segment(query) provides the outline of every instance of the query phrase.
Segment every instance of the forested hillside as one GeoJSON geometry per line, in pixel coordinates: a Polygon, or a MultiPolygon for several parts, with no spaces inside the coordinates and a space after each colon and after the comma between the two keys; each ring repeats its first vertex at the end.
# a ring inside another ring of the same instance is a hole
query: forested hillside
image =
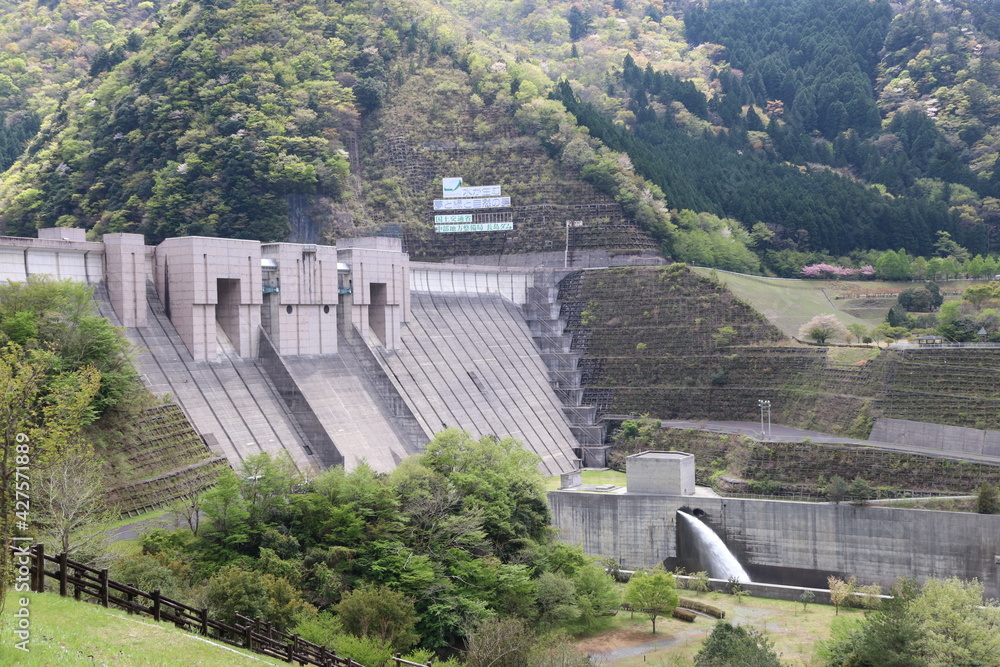
{"type": "Polygon", "coordinates": [[[781,0],[774,2],[531,2],[391,0],[369,3],[228,1],[128,5],[1,0],[0,165],[0,225],[7,234],[32,235],[36,227],[71,224],[95,231],[142,231],[154,241],[169,235],[202,234],[273,240],[288,238],[290,214],[309,216],[333,239],[395,227],[404,233],[417,256],[538,251],[557,246],[566,219],[584,220],[579,246],[631,252],[655,248],[678,259],[739,270],[793,273],[816,261],[858,266],[871,262],[870,250],[900,249],[931,256],[940,230],[974,254],[1000,251],[1000,33],[997,0],[915,0],[892,5],[880,0],[781,0]],[[481,236],[434,234],[430,203],[442,176],[463,176],[468,184],[501,184],[512,197],[514,230],[481,236]]]}

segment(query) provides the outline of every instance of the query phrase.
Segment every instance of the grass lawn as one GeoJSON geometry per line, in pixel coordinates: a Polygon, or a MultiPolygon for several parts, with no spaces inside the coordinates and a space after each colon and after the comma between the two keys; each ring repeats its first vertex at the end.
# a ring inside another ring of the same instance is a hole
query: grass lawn
{"type": "MultiPolygon", "coordinates": [[[[816,315],[835,314],[843,324],[861,323],[868,327],[872,327],[872,322],[860,319],[843,311],[840,304],[844,302],[833,299],[841,283],[837,281],[809,280],[788,280],[732,274],[720,271],[716,273],[719,281],[740,298],[746,301],[788,336],[797,336],[800,328],[816,315]]],[[[711,271],[707,269],[691,269],[702,275],[708,275],[711,271]]],[[[886,311],[891,305],[890,301],[886,306],[886,311]]]]}
{"type": "Polygon", "coordinates": [[[29,666],[66,665],[177,666],[281,665],[287,663],[237,649],[179,630],[168,624],[156,623],[147,617],[131,616],[122,611],[61,597],[56,593],[9,593],[0,621],[0,665],[25,665],[29,666]],[[13,614],[20,606],[18,601],[21,596],[30,598],[30,635],[29,652],[24,652],[14,647],[13,614]]]}
{"type": "MultiPolygon", "coordinates": [[[[799,328],[816,315],[835,314],[843,324],[860,323],[870,328],[882,321],[890,307],[895,303],[895,295],[908,288],[922,286],[922,282],[806,280],[792,280],[733,274],[723,271],[715,271],[718,280],[737,296],[746,301],[788,336],[797,336],[799,328]],[[867,299],[869,295],[882,295],[883,298],[867,299]]],[[[965,288],[988,281],[937,281],[946,300],[958,299],[965,288]]],[[[712,274],[712,269],[692,268],[697,274],[706,276],[712,274]]]]}
{"type": "MultiPolygon", "coordinates": [[[[582,472],[582,483],[593,485],[609,485],[625,486],[626,477],[625,473],[611,470],[587,470],[582,472]]],[[[546,490],[558,490],[560,487],[560,477],[556,476],[546,479],[546,490]]]]}
{"type": "MultiPolygon", "coordinates": [[[[681,590],[680,596],[704,600],[722,608],[726,613],[726,620],[733,624],[753,626],[767,635],[784,664],[799,666],[819,665],[817,642],[828,639],[835,612],[832,606],[810,604],[804,613],[801,603],[748,597],[739,602],[732,596],[720,593],[697,593],[681,590]]],[[[651,634],[651,624],[647,618],[637,613],[631,618],[629,612],[620,612],[612,629],[599,635],[579,640],[578,646],[591,653],[613,649],[633,654],[598,663],[618,667],[679,667],[693,665],[694,657],[711,631],[716,620],[699,616],[693,624],[671,619],[657,619],[657,635],[651,634]],[[667,646],[644,645],[648,642],[670,642],[667,646]]],[[[846,620],[861,619],[863,611],[842,608],[840,614],[846,620]]]]}
{"type": "Polygon", "coordinates": [[[867,361],[877,357],[880,351],[879,347],[873,345],[866,347],[828,347],[827,352],[828,363],[832,365],[848,366],[863,361],[867,361]]]}

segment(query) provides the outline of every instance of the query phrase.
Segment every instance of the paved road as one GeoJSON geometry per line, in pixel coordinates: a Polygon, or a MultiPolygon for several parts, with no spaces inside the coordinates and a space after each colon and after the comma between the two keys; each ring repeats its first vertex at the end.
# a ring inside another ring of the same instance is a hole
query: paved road
{"type": "Polygon", "coordinates": [[[111,537],[112,541],[116,542],[134,539],[139,537],[143,534],[158,528],[164,528],[170,530],[175,528],[173,517],[168,514],[161,516],[142,519],[136,521],[116,528],[111,531],[111,537]]]}
{"type": "MultiPolygon", "coordinates": [[[[787,442],[802,442],[806,440],[819,443],[844,444],[863,446],[937,458],[945,458],[1000,466],[1000,456],[981,455],[953,452],[944,452],[940,450],[903,444],[846,438],[820,432],[805,430],[778,424],[770,425],[769,437],[762,437],[760,422],[715,421],[707,420],[670,420],[661,422],[662,428],[693,429],[712,432],[751,436],[762,441],[787,442]]],[[[768,431],[768,426],[765,422],[764,431],[768,431]]]]}

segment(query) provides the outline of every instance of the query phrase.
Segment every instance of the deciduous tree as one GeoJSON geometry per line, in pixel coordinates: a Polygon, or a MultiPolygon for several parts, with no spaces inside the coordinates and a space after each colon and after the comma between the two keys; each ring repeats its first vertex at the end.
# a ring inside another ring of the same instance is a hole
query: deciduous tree
{"type": "MultiPolygon", "coordinates": [[[[93,418],[91,404],[99,388],[100,374],[90,366],[68,372],[59,372],[59,360],[53,352],[44,350],[25,350],[16,344],[10,343],[0,348],[0,545],[10,545],[15,527],[26,531],[31,519],[24,490],[30,487],[30,480],[60,458],[90,450],[78,436],[81,428],[93,418]]],[[[8,590],[11,580],[11,552],[4,547],[0,552],[0,591],[8,590]]]]}
{"type": "Polygon", "coordinates": [[[72,554],[75,559],[93,562],[106,560],[110,539],[105,528],[119,516],[117,510],[105,503],[106,486],[100,462],[92,456],[75,453],[60,458],[37,477],[33,490],[33,513],[40,530],[40,538],[60,551],[72,554]]]}
{"type": "Polygon", "coordinates": [[[383,586],[368,586],[346,593],[336,609],[344,629],[357,636],[373,638],[396,651],[405,652],[420,639],[414,631],[417,619],[412,600],[406,596],[383,586]]]}
{"type": "Polygon", "coordinates": [[[809,339],[821,345],[825,344],[836,336],[846,337],[847,331],[835,315],[829,314],[816,316],[802,326],[799,332],[799,336],[809,339]]]}
{"type": "Polygon", "coordinates": [[[511,617],[485,619],[468,632],[467,649],[465,655],[465,663],[467,667],[523,667],[528,663],[529,655],[535,641],[534,634],[523,620],[511,617]]]}
{"type": "Polygon", "coordinates": [[[625,591],[624,599],[635,611],[646,614],[651,622],[654,635],[656,631],[656,618],[663,616],[669,616],[680,601],[672,574],[659,570],[649,572],[637,571],[628,582],[625,591]]]}

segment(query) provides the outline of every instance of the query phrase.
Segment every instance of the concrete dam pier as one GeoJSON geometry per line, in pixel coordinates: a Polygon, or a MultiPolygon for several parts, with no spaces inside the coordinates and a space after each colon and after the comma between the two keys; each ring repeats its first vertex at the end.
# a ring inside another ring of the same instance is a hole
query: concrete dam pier
{"type": "Polygon", "coordinates": [[[614,558],[627,570],[665,563],[668,568],[701,569],[684,526],[678,525],[677,512],[681,509],[705,523],[721,538],[746,569],[753,582],[826,588],[826,576],[857,577],[860,583],[876,582],[886,588],[902,576],[921,580],[954,576],[982,581],[987,597],[1000,597],[1000,516],[840,504],[725,498],[693,483],[693,456],[689,476],[679,470],[682,459],[674,459],[676,471],[661,456],[678,452],[648,452],[628,457],[628,487],[611,492],[587,491],[576,485],[548,493],[554,523],[563,541],[581,545],[589,555],[614,558]]]}
{"type": "Polygon", "coordinates": [[[0,241],[0,280],[19,281],[41,274],[93,284],[101,313],[125,330],[139,350],[138,368],[149,391],[176,402],[210,449],[237,467],[246,457],[263,452],[286,453],[303,472],[341,464],[351,470],[363,460],[377,471],[389,471],[446,427],[460,427],[475,436],[514,437],[540,456],[541,472],[552,476],[579,468],[583,453],[526,318],[529,294],[548,293],[535,286],[555,284],[546,270],[412,263],[396,238],[343,239],[333,246],[194,237],[170,238],[153,247],[136,234],[106,234],[100,243],[86,241],[83,229],[40,230],[38,239],[7,238],[0,241]]]}

